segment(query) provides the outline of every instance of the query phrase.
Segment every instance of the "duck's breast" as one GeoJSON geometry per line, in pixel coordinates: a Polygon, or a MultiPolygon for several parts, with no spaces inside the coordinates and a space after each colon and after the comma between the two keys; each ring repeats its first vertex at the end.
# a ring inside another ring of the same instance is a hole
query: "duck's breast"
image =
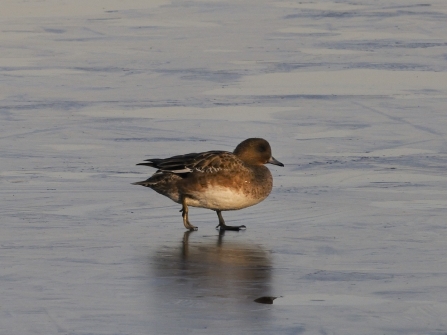
{"type": "Polygon", "coordinates": [[[206,176],[202,175],[195,178],[194,187],[189,188],[187,192],[189,195],[188,205],[207,208],[217,210],[235,210],[251,206],[260,202],[266,198],[272,189],[272,177],[270,172],[266,167],[262,166],[252,171],[241,173],[223,173],[206,176]]]}

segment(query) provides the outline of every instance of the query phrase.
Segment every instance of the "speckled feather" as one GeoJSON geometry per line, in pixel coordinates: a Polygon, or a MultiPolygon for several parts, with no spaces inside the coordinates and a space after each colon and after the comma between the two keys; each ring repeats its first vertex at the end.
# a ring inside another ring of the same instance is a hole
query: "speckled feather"
{"type": "Polygon", "coordinates": [[[197,153],[192,153],[170,157],[165,159],[149,159],[144,161],[147,163],[140,163],[136,165],[150,166],[156,168],[160,171],[170,172],[179,174],[184,173],[196,172],[207,173],[215,173],[221,171],[233,171],[244,172],[248,170],[244,163],[232,153],[225,151],[207,151],[209,152],[197,153]]]}

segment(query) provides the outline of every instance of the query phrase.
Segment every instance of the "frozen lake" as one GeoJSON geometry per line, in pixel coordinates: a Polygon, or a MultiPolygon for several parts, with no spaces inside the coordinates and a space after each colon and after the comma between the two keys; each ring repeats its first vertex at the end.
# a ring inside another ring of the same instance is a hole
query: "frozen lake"
{"type": "Polygon", "coordinates": [[[0,15],[0,139],[0,220],[0,334],[16,335],[33,334],[335,334],[396,334],[445,335],[447,331],[447,6],[446,0],[352,1],[178,1],[108,0],[67,2],[58,0],[30,1],[3,0],[0,15]],[[190,221],[199,227],[198,232],[185,232],[178,205],[148,189],[130,184],[148,177],[155,170],[135,165],[144,159],[211,150],[231,150],[248,137],[263,137],[271,143],[274,157],[285,164],[285,168],[269,165],[274,178],[273,192],[263,203],[243,210],[223,213],[228,224],[248,226],[246,231],[217,233],[215,212],[190,207],[190,221]],[[260,297],[278,297],[271,305],[253,302],[260,297]]]}

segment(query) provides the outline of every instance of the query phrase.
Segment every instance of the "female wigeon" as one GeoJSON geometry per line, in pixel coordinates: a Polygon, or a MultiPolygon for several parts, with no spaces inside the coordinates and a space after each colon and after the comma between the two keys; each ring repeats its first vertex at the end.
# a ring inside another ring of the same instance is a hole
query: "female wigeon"
{"type": "Polygon", "coordinates": [[[270,171],[263,165],[268,163],[281,166],[285,166],[272,157],[270,144],[265,140],[260,138],[250,138],[240,143],[235,149],[233,153],[225,151],[211,151],[200,153],[193,153],[162,159],[149,159],[142,163],[136,164],[153,167],[158,169],[151,177],[144,181],[133,183],[133,184],[148,187],[182,205],[182,214],[184,226],[190,230],[198,230],[188,221],[188,206],[207,208],[216,211],[220,223],[216,228],[223,230],[236,230],[245,229],[245,225],[237,226],[226,226],[221,211],[242,209],[259,203],[268,196],[272,188],[273,180],[270,171]]]}

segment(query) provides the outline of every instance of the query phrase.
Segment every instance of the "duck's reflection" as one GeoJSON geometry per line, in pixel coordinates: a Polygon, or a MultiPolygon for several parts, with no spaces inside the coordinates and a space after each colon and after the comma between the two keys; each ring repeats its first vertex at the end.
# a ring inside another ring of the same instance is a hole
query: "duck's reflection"
{"type": "Polygon", "coordinates": [[[201,323],[206,324],[218,316],[230,319],[243,321],[248,326],[247,320],[256,321],[257,326],[261,324],[265,307],[254,302],[257,297],[270,295],[271,275],[271,261],[268,253],[261,247],[253,244],[238,242],[233,242],[236,238],[227,233],[228,239],[223,235],[208,237],[201,236],[194,232],[187,231],[176,246],[168,245],[159,248],[151,259],[151,277],[155,280],[157,301],[162,302],[159,307],[164,306],[163,316],[173,313],[177,318],[186,319],[192,318],[196,320],[202,319],[201,323]]]}

